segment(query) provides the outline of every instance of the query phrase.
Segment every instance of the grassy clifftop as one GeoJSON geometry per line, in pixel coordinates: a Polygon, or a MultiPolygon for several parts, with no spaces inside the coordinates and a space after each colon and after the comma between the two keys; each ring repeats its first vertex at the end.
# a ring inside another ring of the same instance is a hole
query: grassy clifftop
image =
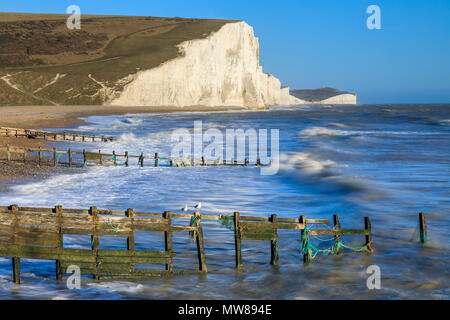
{"type": "Polygon", "coordinates": [[[223,25],[233,21],[175,18],[113,16],[94,16],[82,15],[81,30],[69,30],[66,26],[67,15],[4,13],[0,13],[0,105],[30,105],[53,104],[69,105],[92,104],[102,104],[111,91],[120,91],[127,83],[127,77],[141,70],[155,68],[166,61],[176,58],[179,54],[177,46],[184,41],[203,38],[220,29],[223,25]]]}

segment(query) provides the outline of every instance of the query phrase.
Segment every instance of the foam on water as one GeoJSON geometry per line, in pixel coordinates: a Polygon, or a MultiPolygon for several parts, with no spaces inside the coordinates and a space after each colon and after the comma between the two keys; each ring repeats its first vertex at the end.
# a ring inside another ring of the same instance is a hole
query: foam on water
{"type": "MultiPolygon", "coordinates": [[[[342,226],[361,229],[364,216],[371,216],[374,233],[373,241],[376,252],[371,257],[347,252],[338,259],[328,256],[320,257],[311,268],[301,268],[300,241],[298,235],[280,233],[280,272],[275,272],[268,265],[268,248],[266,243],[245,244],[245,272],[238,278],[234,272],[234,246],[232,232],[216,222],[204,221],[208,269],[210,273],[205,281],[195,277],[179,277],[176,286],[164,279],[152,279],[128,282],[112,281],[96,284],[83,277],[83,290],[72,291],[50,279],[52,267],[33,268],[33,263],[25,264],[24,286],[14,287],[11,282],[11,264],[9,259],[0,259],[0,297],[35,298],[82,299],[152,298],[223,298],[227,299],[264,298],[283,299],[306,298],[414,298],[419,292],[422,297],[449,297],[448,280],[444,275],[450,255],[448,249],[450,224],[447,216],[450,206],[448,195],[450,127],[430,123],[430,117],[450,119],[449,108],[429,109],[427,115],[414,106],[409,108],[394,106],[383,108],[362,105],[355,107],[324,106],[284,107],[262,112],[245,112],[146,114],[87,118],[88,123],[72,130],[77,132],[116,137],[116,141],[101,143],[65,143],[57,146],[108,152],[153,155],[156,151],[162,156],[169,156],[174,143],[171,139],[172,131],[183,128],[192,134],[195,120],[203,120],[203,129],[275,128],[280,130],[280,171],[275,176],[261,176],[258,167],[192,167],[178,168],[138,166],[137,159],[130,160],[130,167],[88,167],[76,172],[16,186],[0,193],[0,205],[16,204],[23,206],[86,208],[90,206],[119,210],[133,207],[139,211],[160,212],[168,210],[176,213],[187,203],[190,209],[198,202],[203,202],[202,214],[230,214],[235,210],[247,215],[268,216],[276,212],[280,217],[297,217],[304,214],[311,218],[331,218],[332,213],[340,213],[342,226]],[[383,291],[369,292],[365,286],[364,269],[371,264],[378,264],[389,277],[383,284],[383,291]],[[426,250],[410,238],[417,225],[417,214],[420,210],[430,214],[428,220],[431,242],[426,250]],[[418,281],[431,284],[420,287],[405,286],[418,281]]],[[[87,240],[80,237],[69,237],[67,247],[82,248],[87,240]]],[[[190,248],[186,238],[176,239],[176,251],[181,252],[190,248]]],[[[359,246],[359,239],[348,239],[344,240],[359,246]]],[[[154,244],[154,238],[150,237],[143,243],[154,244]]]]}

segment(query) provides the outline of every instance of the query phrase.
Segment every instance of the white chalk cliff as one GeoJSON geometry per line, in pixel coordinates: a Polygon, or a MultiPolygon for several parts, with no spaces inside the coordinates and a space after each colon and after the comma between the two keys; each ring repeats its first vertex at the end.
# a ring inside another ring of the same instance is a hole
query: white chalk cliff
{"type": "Polygon", "coordinates": [[[265,74],[259,64],[259,41],[254,35],[253,28],[244,22],[235,22],[226,24],[217,32],[210,34],[207,38],[187,41],[179,44],[180,56],[152,69],[140,71],[126,79],[128,83],[121,92],[117,92],[107,104],[125,106],[238,106],[250,108],[259,108],[270,105],[284,105],[301,104],[305,101],[294,97],[289,94],[289,88],[281,88],[280,80],[269,74],[265,74]]]}

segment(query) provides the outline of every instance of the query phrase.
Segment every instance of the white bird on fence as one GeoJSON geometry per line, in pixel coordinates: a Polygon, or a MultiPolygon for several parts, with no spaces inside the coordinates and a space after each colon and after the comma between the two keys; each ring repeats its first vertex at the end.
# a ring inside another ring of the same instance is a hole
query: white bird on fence
{"type": "Polygon", "coordinates": [[[202,208],[202,204],[200,201],[194,208],[198,210],[200,210],[202,208]]]}
{"type": "Polygon", "coordinates": [[[188,206],[189,205],[185,204],[185,207],[181,209],[181,211],[186,212],[188,211],[188,206]]]}

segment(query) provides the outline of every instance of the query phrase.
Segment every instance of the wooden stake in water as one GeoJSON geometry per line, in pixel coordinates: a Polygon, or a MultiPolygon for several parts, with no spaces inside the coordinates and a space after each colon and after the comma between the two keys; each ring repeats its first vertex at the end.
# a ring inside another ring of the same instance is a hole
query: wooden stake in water
{"type": "Polygon", "coordinates": [[[241,242],[240,221],[240,213],[235,211],[234,216],[234,224],[235,240],[235,244],[236,264],[236,268],[241,270],[242,266],[242,261],[241,242]]]}
{"type": "MultiPolygon", "coordinates": [[[[334,236],[336,244],[338,242],[341,242],[341,236],[340,231],[341,233],[341,227],[338,215],[333,215],[334,226],[334,230],[337,232],[335,236],[334,236]]],[[[337,255],[341,254],[342,250],[341,247],[339,247],[336,253],[337,255]]]]}
{"type": "Polygon", "coordinates": [[[271,217],[271,222],[273,223],[274,233],[274,239],[271,240],[271,264],[273,265],[277,265],[278,263],[279,258],[278,247],[278,242],[277,223],[277,215],[275,214],[274,213],[271,217]]]}
{"type": "MultiPolygon", "coordinates": [[[[306,226],[306,216],[300,216],[300,223],[304,225],[304,229],[302,229],[301,234],[301,239],[303,239],[305,235],[306,231],[305,232],[306,226]]],[[[303,262],[305,263],[309,263],[312,259],[310,252],[309,251],[303,254],[303,262]]]]}
{"type": "Polygon", "coordinates": [[[425,216],[423,212],[422,212],[420,213],[419,214],[419,223],[420,235],[420,239],[421,243],[426,243],[428,240],[427,228],[425,216]]]}

